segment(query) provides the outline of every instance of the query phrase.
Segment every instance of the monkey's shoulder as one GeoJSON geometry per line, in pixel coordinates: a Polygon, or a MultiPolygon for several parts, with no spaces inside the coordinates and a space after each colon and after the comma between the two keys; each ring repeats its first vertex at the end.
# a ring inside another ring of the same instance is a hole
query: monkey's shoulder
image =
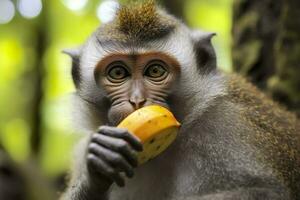
{"type": "Polygon", "coordinates": [[[274,169],[278,176],[285,180],[290,187],[297,191],[299,188],[300,168],[300,130],[299,119],[297,119],[296,115],[288,111],[282,106],[275,102],[244,78],[236,74],[228,76],[227,89],[228,93],[227,100],[239,106],[240,116],[249,129],[249,135],[243,135],[246,142],[251,144],[257,151],[257,155],[260,160],[274,169]]]}
{"type": "Polygon", "coordinates": [[[228,96],[228,100],[232,102],[242,106],[242,110],[244,115],[247,119],[263,128],[277,132],[283,132],[292,134],[294,132],[299,132],[299,120],[294,113],[289,112],[285,107],[274,101],[269,97],[252,84],[245,78],[237,74],[233,74],[228,77],[227,86],[228,96]]]}

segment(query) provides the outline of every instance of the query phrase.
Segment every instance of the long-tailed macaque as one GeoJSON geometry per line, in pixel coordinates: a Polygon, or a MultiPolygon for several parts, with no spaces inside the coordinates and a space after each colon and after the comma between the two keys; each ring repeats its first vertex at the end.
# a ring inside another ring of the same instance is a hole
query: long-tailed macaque
{"type": "Polygon", "coordinates": [[[73,57],[72,76],[77,89],[76,96],[77,107],[82,123],[88,128],[88,133],[78,146],[75,156],[75,161],[69,185],[62,198],[66,200],[250,200],[258,199],[269,200],[293,200],[300,199],[300,145],[299,120],[293,114],[288,112],[238,75],[230,75],[217,70],[216,55],[210,41],[214,34],[190,29],[180,21],[155,5],[153,1],[120,7],[113,21],[103,25],[94,32],[84,45],[77,50],[65,52],[73,57]],[[119,122],[135,110],[153,104],[157,104],[168,108],[182,124],[179,134],[174,143],[162,154],[143,165],[137,167],[137,153],[143,149],[140,140],[124,129],[116,128],[119,122]]]}

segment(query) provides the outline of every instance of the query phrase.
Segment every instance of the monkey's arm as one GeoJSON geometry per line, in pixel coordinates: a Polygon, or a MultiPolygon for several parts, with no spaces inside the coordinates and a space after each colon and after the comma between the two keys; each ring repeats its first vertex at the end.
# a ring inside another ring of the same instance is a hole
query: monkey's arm
{"type": "Polygon", "coordinates": [[[230,191],[223,191],[218,193],[205,195],[203,196],[197,196],[185,197],[181,199],[174,199],[177,200],[255,200],[259,199],[268,200],[289,200],[292,198],[289,198],[289,194],[286,192],[277,188],[273,189],[269,188],[254,187],[252,188],[242,188],[230,191]]]}
{"type": "Polygon", "coordinates": [[[77,145],[74,153],[76,157],[74,159],[73,169],[72,170],[70,182],[67,189],[61,197],[60,200],[107,200],[107,192],[104,188],[102,192],[100,192],[99,188],[93,188],[91,184],[89,183],[88,172],[85,162],[86,152],[86,148],[88,145],[90,139],[89,135],[81,139],[81,140],[77,145]]]}
{"type": "Polygon", "coordinates": [[[122,187],[125,185],[124,177],[121,176],[120,172],[124,172],[129,178],[133,176],[133,168],[137,166],[137,151],[142,151],[142,145],[139,140],[125,129],[106,126],[101,126],[97,132],[86,137],[79,143],[75,153],[76,157],[73,171],[68,189],[60,200],[108,200],[109,189],[113,182],[122,187]]]}

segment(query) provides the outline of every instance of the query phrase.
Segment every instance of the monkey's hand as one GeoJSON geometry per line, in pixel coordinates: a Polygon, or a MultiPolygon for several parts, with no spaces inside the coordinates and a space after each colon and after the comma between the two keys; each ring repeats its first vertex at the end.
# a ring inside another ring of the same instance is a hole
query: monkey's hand
{"type": "Polygon", "coordinates": [[[127,177],[131,178],[134,174],[133,170],[137,165],[137,152],[143,149],[142,145],[139,139],[133,135],[129,133],[126,129],[119,128],[106,126],[101,126],[96,133],[92,134],[91,139],[88,145],[87,156],[87,167],[89,175],[89,178],[94,186],[98,188],[104,188],[108,189],[110,185],[114,182],[119,186],[122,187],[125,185],[125,181],[123,176],[122,176],[121,172],[125,173],[127,177]]]}

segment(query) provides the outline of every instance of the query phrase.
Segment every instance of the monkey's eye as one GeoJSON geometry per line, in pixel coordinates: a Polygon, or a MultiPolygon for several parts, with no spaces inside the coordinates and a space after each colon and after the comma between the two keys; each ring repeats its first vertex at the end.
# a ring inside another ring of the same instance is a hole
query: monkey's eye
{"type": "Polygon", "coordinates": [[[108,78],[112,80],[113,81],[120,81],[125,79],[129,74],[128,70],[123,66],[121,65],[116,65],[112,67],[109,70],[107,74],[108,74],[108,78]]]}
{"type": "Polygon", "coordinates": [[[148,77],[155,79],[161,79],[165,78],[168,73],[168,72],[162,64],[156,63],[152,63],[154,64],[150,64],[145,71],[144,75],[145,74],[148,77]]]}

